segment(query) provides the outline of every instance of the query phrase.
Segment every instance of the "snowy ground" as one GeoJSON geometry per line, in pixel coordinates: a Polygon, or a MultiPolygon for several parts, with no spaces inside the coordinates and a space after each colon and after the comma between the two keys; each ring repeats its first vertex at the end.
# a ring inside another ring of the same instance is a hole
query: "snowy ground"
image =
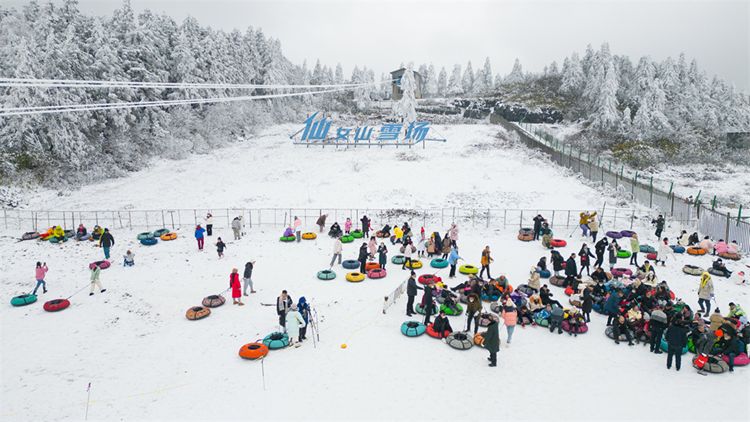
{"type": "MultiPolygon", "coordinates": [[[[21,233],[5,232],[0,254],[7,264],[0,279],[0,292],[7,304],[0,307],[1,419],[6,420],[80,419],[84,416],[87,383],[92,382],[89,418],[111,420],[218,419],[419,420],[477,419],[634,420],[749,420],[750,414],[745,398],[750,384],[750,369],[740,368],[733,374],[702,377],[695,375],[686,355],[682,372],[664,370],[664,355],[650,355],[640,346],[615,345],[603,335],[605,319],[594,313],[588,334],[573,338],[530,327],[516,330],[512,347],[502,347],[498,368],[489,369],[482,349],[459,352],[428,336],[412,339],[400,335],[405,297],[382,315],[383,297],[405,280],[407,274],[391,264],[388,277],[352,285],[338,266],[338,279],[326,283],[314,277],[330,260],[331,240],[325,237],[299,244],[278,243],[279,229],[253,229],[244,240],[228,242],[227,257],[219,261],[212,247],[198,254],[190,233],[179,231],[179,239],[147,248],[136,243],[135,232],[116,231],[115,262],[130,247],[136,254],[137,267],[125,269],[117,264],[101,273],[107,292],[89,297],[85,291],[74,296],[71,308],[56,314],[42,311],[42,301],[70,295],[88,284],[87,263],[101,258],[101,251],[87,243],[12,242],[21,233]],[[271,352],[263,365],[237,357],[239,347],[276,330],[277,318],[271,304],[282,289],[311,300],[320,317],[320,344],[305,343],[301,348],[271,352]],[[184,312],[204,297],[225,290],[231,267],[242,268],[247,260],[257,260],[254,277],[258,291],[243,308],[226,304],[201,321],[186,321],[184,312]],[[38,259],[49,263],[49,291],[37,304],[13,309],[6,301],[33,287],[33,265],[38,259]],[[708,400],[692,400],[702,392],[708,400]]],[[[278,127],[242,145],[182,161],[164,163],[128,178],[88,187],[56,199],[56,208],[146,208],[220,205],[337,206],[426,206],[460,200],[543,208],[601,206],[602,195],[528,150],[494,140],[495,126],[460,126],[440,129],[452,142],[422,150],[344,151],[294,148],[284,136],[294,128],[278,127]],[[403,153],[417,161],[392,161],[403,153]]],[[[515,286],[524,282],[529,268],[546,252],[538,244],[517,242],[515,230],[494,229],[486,231],[461,230],[461,255],[477,265],[483,245],[491,245],[496,256],[492,275],[506,274],[515,286]]],[[[697,280],[679,271],[685,261],[707,267],[710,258],[684,255],[657,273],[695,308],[697,280]]],[[[749,308],[747,288],[716,279],[717,304],[725,311],[730,300],[749,308]]],[[[48,196],[38,195],[27,206],[47,208],[48,196]]],[[[358,243],[345,245],[344,259],[355,257],[358,243]]],[[[564,254],[579,250],[581,240],[574,236],[564,254]]],[[[466,323],[464,317],[454,317],[454,330],[466,323]]],[[[552,287],[558,299],[566,300],[560,288],[552,287]]],[[[673,236],[679,228],[671,226],[666,234],[673,236]]],[[[750,263],[729,263],[734,268],[750,263]]],[[[232,235],[218,231],[225,240],[232,235]]]]}
{"type": "Polygon", "coordinates": [[[558,167],[553,165],[542,155],[497,138],[501,128],[496,125],[439,126],[434,129],[450,141],[446,143],[429,143],[426,148],[344,149],[294,146],[288,136],[300,129],[298,125],[281,125],[245,142],[204,155],[197,155],[181,161],[160,161],[148,169],[128,177],[87,186],[72,192],[42,191],[27,195],[22,202],[23,208],[69,210],[192,208],[257,208],[261,207],[302,208],[462,207],[469,208],[543,208],[572,209],[587,207],[601,208],[603,200],[594,191],[560,176],[558,167]]]}

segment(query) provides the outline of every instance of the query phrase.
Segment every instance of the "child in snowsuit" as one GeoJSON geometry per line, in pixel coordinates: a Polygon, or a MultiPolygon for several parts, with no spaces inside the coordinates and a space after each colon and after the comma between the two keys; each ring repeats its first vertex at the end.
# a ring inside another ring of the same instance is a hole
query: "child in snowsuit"
{"type": "Polygon", "coordinates": [[[134,255],[129,249],[124,256],[123,254],[124,262],[123,260],[123,265],[127,267],[136,265],[135,264],[134,259],[134,255]]]}
{"type": "Polygon", "coordinates": [[[46,262],[43,264],[40,262],[36,262],[35,276],[37,283],[32,293],[34,296],[41,285],[43,288],[43,293],[47,293],[46,284],[44,279],[48,269],[46,262]]]}
{"type": "Polygon", "coordinates": [[[221,237],[218,237],[218,240],[216,244],[217,249],[218,257],[221,258],[224,256],[224,249],[226,248],[226,244],[222,241],[221,237]]]}
{"type": "Polygon", "coordinates": [[[94,295],[94,290],[95,286],[99,288],[100,293],[104,293],[107,289],[102,288],[102,285],[100,281],[100,277],[101,269],[96,264],[91,271],[90,284],[91,285],[90,296],[94,295]]]}
{"type": "Polygon", "coordinates": [[[238,270],[237,268],[233,268],[230,277],[230,285],[232,293],[233,304],[237,305],[244,306],[241,300],[242,293],[241,291],[241,287],[238,270]]]}

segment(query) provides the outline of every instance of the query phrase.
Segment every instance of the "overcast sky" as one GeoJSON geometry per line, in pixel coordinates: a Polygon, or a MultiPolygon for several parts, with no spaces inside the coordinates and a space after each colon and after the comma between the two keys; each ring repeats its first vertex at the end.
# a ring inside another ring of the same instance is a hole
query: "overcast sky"
{"type": "MultiPolygon", "coordinates": [[[[658,60],[684,52],[698,60],[700,66],[710,74],[718,74],[746,92],[750,91],[750,0],[672,1],[657,0],[641,1],[602,0],[592,1],[549,0],[545,1],[523,0],[489,1],[467,0],[197,0],[130,0],[137,11],[146,8],[171,15],[179,21],[191,14],[203,24],[227,30],[252,26],[262,28],[267,35],[279,39],[287,57],[300,65],[305,58],[311,68],[317,58],[333,67],[339,61],[348,75],[355,64],[373,68],[377,74],[395,69],[401,62],[434,63],[438,69],[444,65],[449,72],[455,62],[464,66],[470,59],[475,70],[489,56],[495,73],[507,74],[517,56],[525,69],[537,71],[553,60],[560,60],[573,51],[583,52],[589,42],[596,47],[607,40],[613,53],[630,55],[635,62],[641,55],[649,55],[658,60]]],[[[80,0],[80,8],[87,13],[108,14],[122,3],[118,0],[80,0]]],[[[3,0],[13,4],[22,4],[17,0],[3,0]]]]}

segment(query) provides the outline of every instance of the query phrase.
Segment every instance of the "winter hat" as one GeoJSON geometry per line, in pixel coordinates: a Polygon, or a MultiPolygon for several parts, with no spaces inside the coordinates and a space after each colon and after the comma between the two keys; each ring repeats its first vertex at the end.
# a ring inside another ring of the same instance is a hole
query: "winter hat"
{"type": "Polygon", "coordinates": [[[298,310],[297,305],[292,305],[290,309],[293,311],[297,311],[298,310]]]}

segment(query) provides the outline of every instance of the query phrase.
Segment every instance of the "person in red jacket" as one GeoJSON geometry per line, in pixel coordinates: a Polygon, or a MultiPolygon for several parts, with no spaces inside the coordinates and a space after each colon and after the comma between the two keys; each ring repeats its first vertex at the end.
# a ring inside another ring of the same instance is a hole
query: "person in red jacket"
{"type": "Polygon", "coordinates": [[[237,268],[233,268],[230,277],[230,285],[232,293],[233,304],[244,306],[244,304],[241,300],[241,294],[242,296],[240,280],[237,268]]]}

